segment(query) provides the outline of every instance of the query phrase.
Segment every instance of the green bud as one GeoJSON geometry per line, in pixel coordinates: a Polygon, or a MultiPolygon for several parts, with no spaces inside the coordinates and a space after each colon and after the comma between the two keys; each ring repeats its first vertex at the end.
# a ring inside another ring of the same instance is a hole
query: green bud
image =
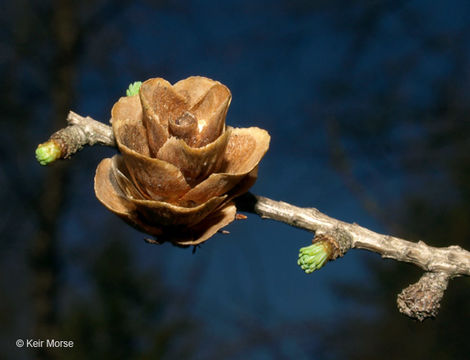
{"type": "Polygon", "coordinates": [[[39,145],[38,146],[35,153],[37,161],[42,165],[47,165],[51,163],[60,158],[61,154],[61,150],[58,144],[54,140],[50,140],[46,142],[39,145]]]}
{"type": "Polygon", "coordinates": [[[131,83],[126,91],[126,95],[129,96],[133,96],[138,94],[141,86],[142,84],[142,82],[138,81],[137,82],[131,83]]]}
{"type": "Polygon", "coordinates": [[[329,244],[323,241],[319,241],[309,246],[301,248],[299,252],[299,258],[297,263],[307,274],[321,268],[326,262],[330,258],[331,250],[329,244]]]}

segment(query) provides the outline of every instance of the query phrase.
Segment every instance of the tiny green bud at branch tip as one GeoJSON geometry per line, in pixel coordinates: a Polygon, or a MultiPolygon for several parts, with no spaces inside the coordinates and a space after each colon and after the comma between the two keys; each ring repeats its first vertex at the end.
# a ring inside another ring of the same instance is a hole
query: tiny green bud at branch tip
{"type": "Polygon", "coordinates": [[[142,84],[142,82],[138,81],[137,82],[131,83],[126,91],[126,95],[129,96],[133,96],[138,94],[141,86],[142,84]]]}
{"type": "Polygon", "coordinates": [[[61,150],[58,144],[54,140],[50,140],[46,142],[39,145],[38,146],[35,153],[37,161],[42,165],[47,165],[51,163],[60,158],[61,154],[61,150]]]}
{"type": "Polygon", "coordinates": [[[330,245],[323,241],[319,241],[309,246],[301,248],[299,252],[299,258],[297,263],[307,274],[319,269],[324,265],[329,258],[331,254],[331,250],[330,245]]]}

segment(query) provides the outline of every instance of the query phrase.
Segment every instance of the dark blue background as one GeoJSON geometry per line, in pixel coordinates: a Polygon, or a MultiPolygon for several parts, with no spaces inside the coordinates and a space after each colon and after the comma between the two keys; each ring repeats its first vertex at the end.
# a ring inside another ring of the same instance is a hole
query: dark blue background
{"type": "MultiPolygon", "coordinates": [[[[253,193],[302,206],[313,206],[331,216],[376,230],[428,241],[428,224],[421,231],[407,225],[410,198],[426,198],[429,210],[458,203],[460,189],[446,165],[456,156],[468,161],[468,90],[470,2],[464,1],[257,1],[138,1],[122,4],[86,2],[75,6],[71,33],[83,32],[78,52],[74,53],[71,110],[107,122],[112,105],[132,82],[160,76],[173,83],[191,75],[203,75],[220,81],[229,87],[233,97],[226,123],[236,127],[258,126],[271,132],[271,147],[263,160],[253,193]],[[456,110],[443,113],[442,106],[456,110]]],[[[64,201],[55,229],[58,241],[60,287],[57,306],[61,329],[55,338],[75,341],[74,351],[85,351],[80,337],[68,326],[67,314],[84,300],[93,310],[97,288],[89,266],[117,242],[130,257],[127,270],[165,287],[166,292],[157,294],[150,286],[147,295],[171,304],[185,303],[183,312],[200,325],[196,331],[174,336],[176,344],[186,338],[198,339],[187,358],[297,358],[354,358],[353,352],[332,349],[332,345],[362,331],[354,319],[396,329],[391,353],[406,359],[410,353],[399,354],[411,335],[422,331],[422,340],[440,326],[439,321],[417,325],[399,314],[393,304],[395,294],[421,276],[411,266],[380,260],[378,255],[355,250],[311,275],[304,274],[296,264],[298,249],[311,241],[312,234],[251,215],[229,226],[230,235],[218,234],[194,253],[167,245],[153,247],[143,242],[144,235],[132,229],[100,205],[93,192],[94,169],[102,157],[112,156],[114,149],[87,148],[68,162],[64,201]],[[374,274],[399,268],[403,275],[399,284],[374,274]],[[388,289],[386,299],[379,299],[384,287],[388,289]]],[[[14,348],[14,339],[33,337],[35,323],[30,290],[33,272],[28,258],[32,240],[39,229],[32,204],[38,200],[51,167],[41,167],[34,161],[34,147],[59,128],[50,119],[58,114],[50,95],[56,80],[54,71],[57,42],[48,35],[57,24],[50,20],[58,4],[4,4],[0,62],[3,82],[1,197],[4,208],[1,221],[2,309],[7,314],[0,344],[14,357],[31,358],[32,353],[14,348]]],[[[470,244],[457,228],[468,222],[468,207],[460,209],[461,222],[450,224],[433,222],[443,234],[455,232],[456,236],[438,238],[435,245],[470,244]]],[[[178,318],[178,307],[162,306],[163,317],[149,323],[149,330],[178,318]]],[[[462,346],[465,329],[450,330],[457,347],[462,346]]],[[[135,357],[148,349],[150,339],[133,347],[135,357]]],[[[123,269],[109,263],[111,278],[123,269]]],[[[461,308],[460,316],[469,320],[469,306],[461,308]]],[[[161,356],[173,359],[179,353],[170,351],[161,356]]],[[[414,358],[429,356],[425,351],[413,354],[414,358]]],[[[137,325],[132,337],[138,340],[140,329],[137,325]]],[[[371,345],[357,343],[357,348],[375,348],[371,345]]]]}

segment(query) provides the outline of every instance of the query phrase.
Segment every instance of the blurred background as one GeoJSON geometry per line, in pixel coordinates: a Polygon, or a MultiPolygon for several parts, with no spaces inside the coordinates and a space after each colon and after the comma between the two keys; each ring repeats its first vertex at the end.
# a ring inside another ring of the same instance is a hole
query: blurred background
{"type": "Polygon", "coordinates": [[[114,148],[88,147],[70,160],[42,168],[34,158],[35,147],[64,125],[69,109],[108,123],[111,107],[132,82],[160,76],[173,83],[191,75],[203,75],[220,81],[231,89],[233,97],[226,123],[238,127],[258,126],[267,129],[272,137],[270,150],[261,163],[259,179],[251,192],[301,206],[313,206],[333,217],[412,240],[444,247],[455,243],[470,250],[470,1],[267,0],[211,1],[11,0],[0,4],[0,62],[1,88],[0,159],[0,352],[5,359],[377,359],[465,359],[470,352],[470,278],[452,280],[437,319],[418,324],[398,313],[395,303],[397,293],[420,278],[422,272],[410,265],[382,259],[376,254],[356,250],[308,276],[296,265],[298,249],[312,241],[310,233],[252,215],[229,226],[230,235],[218,234],[192,254],[191,249],[146,244],[140,234],[105,209],[94,196],[93,176],[100,159],[114,155],[114,148]],[[15,348],[16,339],[50,339],[74,341],[73,349],[15,348]]]}

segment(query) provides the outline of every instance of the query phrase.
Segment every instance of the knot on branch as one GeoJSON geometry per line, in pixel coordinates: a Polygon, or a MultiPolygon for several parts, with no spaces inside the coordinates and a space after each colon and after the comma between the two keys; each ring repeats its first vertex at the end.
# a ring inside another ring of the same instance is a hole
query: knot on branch
{"type": "Polygon", "coordinates": [[[346,252],[352,247],[352,238],[350,234],[346,231],[340,228],[336,228],[331,231],[323,233],[316,233],[312,243],[322,242],[327,245],[330,249],[330,254],[328,258],[330,260],[334,260],[339,257],[343,257],[346,252]]]}
{"type": "Polygon", "coordinates": [[[440,302],[448,285],[449,275],[441,272],[427,272],[415,283],[402,290],[402,291],[397,298],[397,305],[400,312],[409,317],[419,321],[423,321],[428,318],[432,318],[436,317],[440,306],[440,302]]]}

